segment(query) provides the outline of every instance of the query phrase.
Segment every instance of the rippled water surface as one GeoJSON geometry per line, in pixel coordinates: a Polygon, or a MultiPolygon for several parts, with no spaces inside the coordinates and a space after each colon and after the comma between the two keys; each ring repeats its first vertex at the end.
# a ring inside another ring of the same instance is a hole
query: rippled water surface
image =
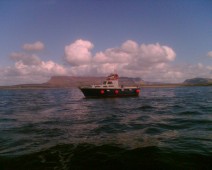
{"type": "Polygon", "coordinates": [[[139,97],[125,98],[91,99],[85,99],[81,92],[77,89],[19,90],[0,90],[0,169],[6,170],[15,169],[159,169],[212,169],[212,87],[180,87],[178,88],[143,88],[139,97]]]}

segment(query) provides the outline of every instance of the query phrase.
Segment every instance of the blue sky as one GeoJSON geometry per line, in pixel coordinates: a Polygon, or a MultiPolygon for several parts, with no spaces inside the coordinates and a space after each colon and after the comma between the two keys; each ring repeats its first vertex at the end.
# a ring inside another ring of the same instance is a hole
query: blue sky
{"type": "Polygon", "coordinates": [[[140,77],[147,81],[181,82],[188,78],[201,77],[212,78],[212,0],[136,0],[132,1],[128,0],[49,0],[2,0],[0,3],[0,21],[1,25],[0,30],[0,85],[9,85],[23,83],[41,83],[47,81],[51,76],[56,75],[84,76],[85,75],[106,75],[116,69],[121,76],[127,76],[140,77]]]}

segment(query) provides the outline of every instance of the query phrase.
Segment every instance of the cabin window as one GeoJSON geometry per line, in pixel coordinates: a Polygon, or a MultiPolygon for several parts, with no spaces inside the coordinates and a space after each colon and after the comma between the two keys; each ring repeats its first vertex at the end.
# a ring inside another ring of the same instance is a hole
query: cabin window
{"type": "Polygon", "coordinates": [[[111,80],[110,82],[109,80],[108,84],[112,84],[111,80]]]}
{"type": "Polygon", "coordinates": [[[106,85],[106,81],[104,81],[103,84],[106,85]]]}

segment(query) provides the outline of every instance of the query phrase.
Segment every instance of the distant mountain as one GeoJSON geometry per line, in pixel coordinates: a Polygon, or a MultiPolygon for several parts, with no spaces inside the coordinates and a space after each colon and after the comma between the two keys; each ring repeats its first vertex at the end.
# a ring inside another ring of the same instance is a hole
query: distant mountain
{"type": "MultiPolygon", "coordinates": [[[[0,86],[0,89],[31,89],[50,88],[57,88],[76,87],[88,85],[97,84],[101,84],[105,79],[105,77],[86,77],[60,76],[54,76],[50,78],[50,80],[45,83],[39,84],[22,84],[10,86],[0,86]]],[[[119,80],[119,84],[121,85],[128,86],[132,86],[151,87],[170,87],[189,86],[212,86],[212,79],[202,78],[198,78],[188,79],[181,83],[174,84],[170,83],[147,82],[146,82],[140,78],[124,77],[120,77],[119,80]]]]}
{"type": "MultiPolygon", "coordinates": [[[[64,76],[53,76],[49,81],[43,84],[43,85],[51,87],[75,87],[94,84],[101,84],[105,79],[105,77],[82,77],[64,76]]],[[[138,78],[120,77],[119,80],[119,84],[122,85],[139,85],[145,82],[142,79],[138,78]]]]}
{"type": "Polygon", "coordinates": [[[190,85],[212,85],[212,79],[204,78],[195,78],[191,79],[188,79],[183,82],[183,84],[190,85]]]}

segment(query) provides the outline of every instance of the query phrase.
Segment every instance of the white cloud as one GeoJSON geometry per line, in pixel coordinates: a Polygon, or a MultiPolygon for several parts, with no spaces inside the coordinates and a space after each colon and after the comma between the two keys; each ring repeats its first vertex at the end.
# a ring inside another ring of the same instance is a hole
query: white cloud
{"type": "Polygon", "coordinates": [[[212,58],[212,51],[209,51],[207,54],[208,57],[212,58]]]}
{"type": "Polygon", "coordinates": [[[138,44],[135,42],[131,40],[128,40],[122,44],[121,48],[127,52],[132,53],[133,53],[137,52],[138,48],[138,44]]]}
{"type": "Polygon", "coordinates": [[[118,70],[119,74],[122,76],[134,76],[141,77],[145,80],[154,81],[177,82],[181,82],[188,78],[199,76],[210,77],[211,67],[198,64],[195,66],[191,65],[181,66],[176,66],[172,64],[176,57],[175,51],[170,47],[166,45],[160,45],[159,43],[151,44],[141,44],[139,45],[136,41],[128,40],[119,47],[109,48],[104,51],[97,52],[97,53],[92,55],[90,50],[94,47],[92,43],[88,41],[82,40],[77,40],[65,48],[65,52],[67,59],[72,66],[70,69],[74,75],[105,75],[110,73],[114,71],[114,69],[118,70]],[[66,53],[68,49],[70,53],[66,53]]]}
{"type": "Polygon", "coordinates": [[[45,47],[43,43],[39,41],[38,41],[34,43],[27,43],[22,46],[23,49],[27,51],[40,51],[44,49],[45,47]]]}
{"type": "MultiPolygon", "coordinates": [[[[102,70],[103,66],[103,64],[110,64],[114,69],[114,65],[119,71],[126,73],[126,76],[130,75],[131,76],[143,76],[142,72],[143,73],[149,73],[154,71],[157,72],[166,69],[168,64],[174,60],[176,56],[175,52],[172,48],[167,46],[163,46],[158,43],[154,44],[147,44],[149,45],[143,44],[139,45],[135,42],[131,40],[128,40],[121,45],[121,47],[115,48],[111,48],[107,49],[103,52],[98,52],[93,58],[92,64],[96,64],[96,67],[100,67],[100,68],[96,70],[102,70]],[[132,75],[133,72],[138,74],[137,75],[133,74],[132,75]]],[[[108,72],[114,71],[108,69],[108,72]]]]}
{"type": "MultiPolygon", "coordinates": [[[[53,61],[43,61],[38,55],[24,52],[15,52],[10,54],[10,58],[14,61],[14,65],[4,68],[0,68],[0,85],[7,85],[27,83],[40,83],[45,82],[52,76],[57,75],[92,76],[105,76],[116,69],[120,76],[139,77],[143,78],[146,81],[159,82],[181,82],[188,78],[203,77],[212,78],[212,67],[199,63],[195,65],[183,64],[185,65],[176,65],[172,62],[176,59],[176,53],[171,47],[157,43],[153,44],[138,44],[137,42],[130,40],[126,41],[118,47],[109,48],[92,54],[91,51],[94,46],[92,42],[80,39],[66,46],[64,48],[66,61],[71,65],[65,66],[58,64],[53,61]]],[[[210,56],[211,52],[207,55],[210,56]]]]}
{"type": "Polygon", "coordinates": [[[73,43],[69,45],[65,46],[65,55],[66,59],[69,63],[70,64],[74,66],[77,66],[89,63],[91,60],[92,55],[90,51],[93,47],[93,44],[91,42],[79,39],[80,40],[77,40],[73,43]]]}
{"type": "MultiPolygon", "coordinates": [[[[158,43],[152,44],[141,44],[139,45],[136,41],[128,40],[119,47],[109,48],[104,51],[97,52],[97,53],[92,55],[90,51],[93,47],[92,43],[88,41],[80,40],[79,44],[83,44],[86,42],[87,46],[83,46],[83,48],[71,48],[73,54],[79,54],[74,58],[78,61],[76,65],[70,69],[74,75],[106,75],[112,72],[116,69],[121,76],[141,77],[145,80],[149,81],[176,82],[181,82],[188,78],[199,76],[204,77],[210,77],[211,67],[201,64],[193,65],[189,65],[179,66],[173,65],[176,55],[175,51],[170,47],[166,45],[162,45],[158,43]]],[[[78,44],[78,40],[68,46],[70,46],[78,44]]],[[[73,62],[68,62],[71,63],[73,66],[73,62]]]]}
{"type": "MultiPolygon", "coordinates": [[[[150,71],[152,72],[159,69],[162,70],[169,62],[174,61],[176,55],[173,49],[167,46],[163,46],[158,43],[154,44],[147,44],[149,45],[143,44],[139,45],[135,42],[131,40],[128,40],[121,45],[121,47],[113,48],[106,49],[105,51],[96,53],[93,57],[92,62],[93,65],[96,65],[97,69],[95,69],[99,72],[102,72],[102,70],[104,74],[106,70],[108,70],[108,72],[114,71],[109,69],[103,69],[107,64],[108,68],[112,68],[116,67],[119,71],[127,73],[126,76],[130,75],[130,76],[134,76],[129,73],[135,72],[137,71],[141,73],[144,72],[150,71]]],[[[137,74],[138,75],[133,75],[135,76],[140,76],[137,74]]]]}
{"type": "Polygon", "coordinates": [[[11,53],[10,58],[13,60],[17,62],[21,62],[20,61],[25,65],[39,65],[41,62],[40,58],[36,55],[34,54],[29,54],[18,52],[20,53],[15,52],[13,53],[11,53]]]}
{"type": "Polygon", "coordinates": [[[15,62],[13,66],[9,66],[5,68],[0,68],[0,85],[12,85],[16,84],[33,83],[39,83],[46,82],[51,76],[58,75],[67,75],[67,71],[68,71],[65,67],[50,60],[48,61],[42,61],[40,57],[38,55],[34,54],[36,52],[44,49],[44,45],[42,42],[38,41],[37,42],[30,44],[25,44],[24,43],[23,48],[26,52],[14,52],[9,55],[10,59],[15,62]],[[27,51],[30,51],[30,53],[27,53],[27,51]],[[34,51],[33,55],[31,52],[34,51]]]}
{"type": "Polygon", "coordinates": [[[15,63],[15,67],[13,68],[13,72],[15,71],[21,75],[25,75],[32,76],[36,75],[49,76],[58,75],[62,75],[66,74],[66,69],[62,66],[58,64],[53,62],[54,61],[41,61],[39,65],[27,65],[22,62],[23,61],[19,61],[15,63]]]}
{"type": "Polygon", "coordinates": [[[51,76],[58,75],[67,75],[67,69],[61,65],[54,62],[50,60],[48,61],[42,61],[38,56],[34,54],[18,53],[12,53],[10,56],[11,59],[15,61],[14,66],[12,66],[2,69],[0,69],[0,76],[1,80],[0,81],[0,85],[12,85],[16,84],[33,83],[42,83],[47,81],[51,76]]]}

